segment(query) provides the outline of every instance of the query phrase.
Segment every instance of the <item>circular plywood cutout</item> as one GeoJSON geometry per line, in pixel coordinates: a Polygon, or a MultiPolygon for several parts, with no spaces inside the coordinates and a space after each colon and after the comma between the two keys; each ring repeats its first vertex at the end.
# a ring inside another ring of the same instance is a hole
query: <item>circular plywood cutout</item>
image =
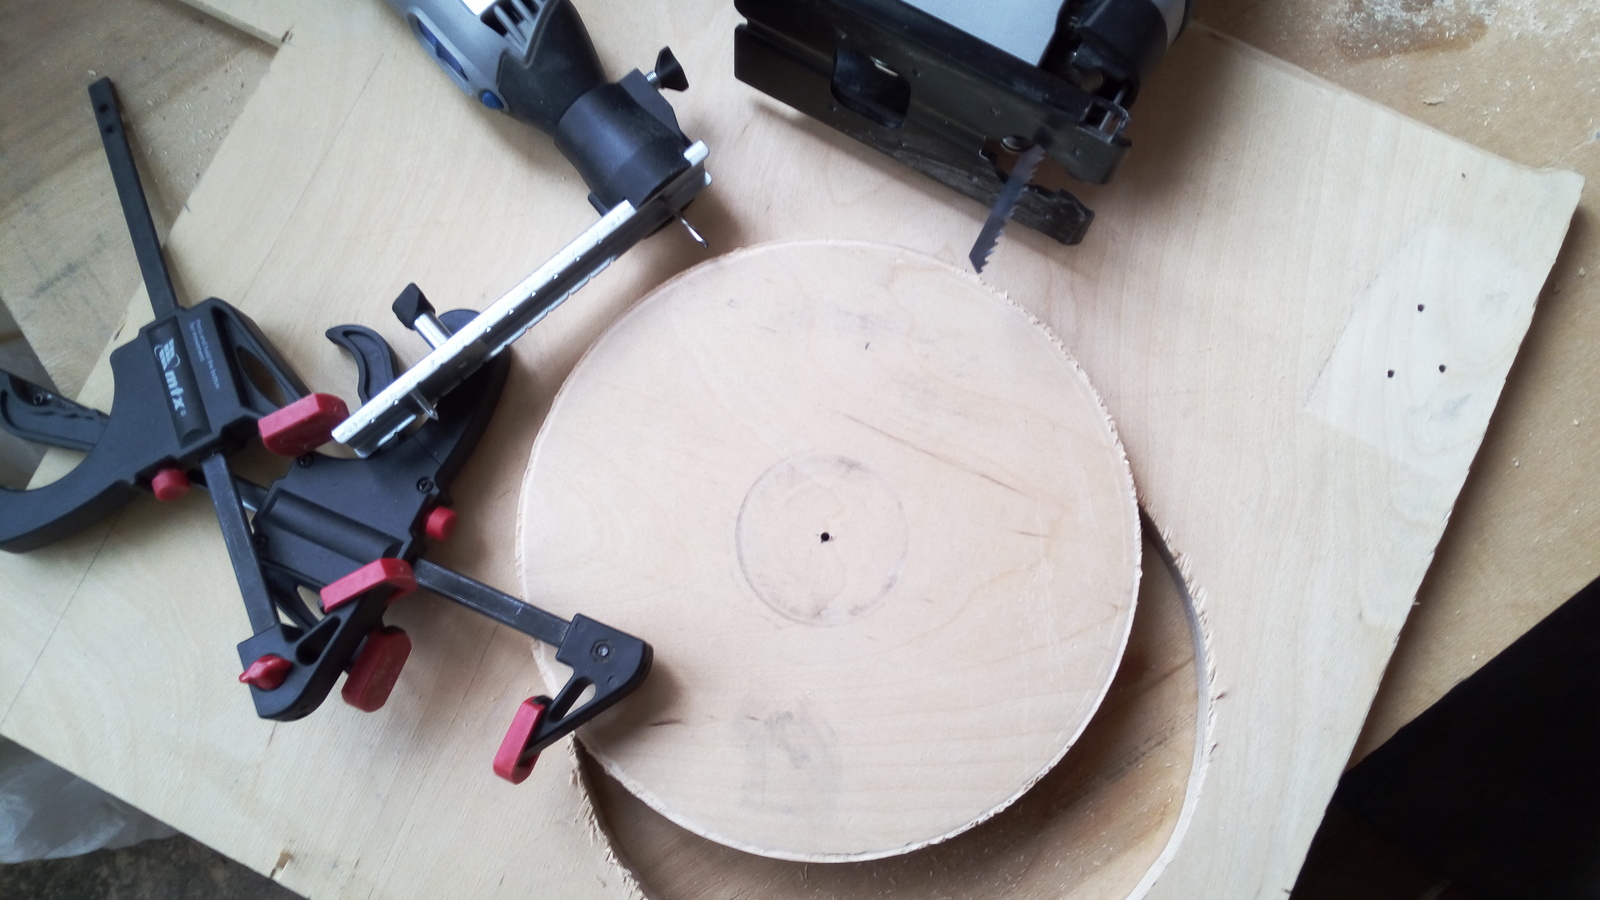
{"type": "Polygon", "coordinates": [[[872,244],[812,242],[757,247],[719,258],[670,281],[637,306],[596,343],[562,387],[534,449],[522,496],[521,534],[525,597],[540,606],[599,619],[653,643],[656,668],[639,692],[581,732],[600,764],[644,801],[690,831],[752,853],[803,861],[864,860],[905,852],[959,833],[1007,806],[1062,757],[1106,692],[1128,635],[1138,582],[1140,544],[1131,473],[1108,416],[1082,372],[1045,329],[972,276],[910,251],[872,244]]]}
{"type": "Polygon", "coordinates": [[[1013,805],[974,828],[947,841],[885,859],[844,865],[819,866],[746,854],[692,835],[664,819],[596,768],[590,755],[580,754],[581,770],[600,820],[617,853],[653,899],[750,897],[762,900],[814,900],[818,898],[988,900],[1086,900],[1137,896],[1139,884],[1152,884],[1181,841],[1181,823],[1194,809],[1203,775],[1203,723],[1207,720],[1206,657],[1192,595],[1153,529],[1147,529],[1138,603],[1127,648],[1106,698],[1067,756],[1013,805]]]}

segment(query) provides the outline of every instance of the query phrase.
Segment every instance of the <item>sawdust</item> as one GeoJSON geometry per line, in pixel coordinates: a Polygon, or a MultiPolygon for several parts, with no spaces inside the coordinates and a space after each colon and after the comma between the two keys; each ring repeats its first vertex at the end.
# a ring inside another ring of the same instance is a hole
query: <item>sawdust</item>
{"type": "Polygon", "coordinates": [[[1465,48],[1492,30],[1512,40],[1532,40],[1544,51],[1562,50],[1584,60],[1600,54],[1600,30],[1593,26],[1600,18],[1600,0],[1346,0],[1324,6],[1323,24],[1335,31],[1336,44],[1343,55],[1354,60],[1376,59],[1400,54],[1465,48]]]}
{"type": "Polygon", "coordinates": [[[1342,7],[1331,5],[1338,29],[1337,45],[1343,54],[1353,59],[1370,59],[1417,51],[1460,48],[1469,45],[1486,34],[1499,0],[1348,0],[1342,7]]]}

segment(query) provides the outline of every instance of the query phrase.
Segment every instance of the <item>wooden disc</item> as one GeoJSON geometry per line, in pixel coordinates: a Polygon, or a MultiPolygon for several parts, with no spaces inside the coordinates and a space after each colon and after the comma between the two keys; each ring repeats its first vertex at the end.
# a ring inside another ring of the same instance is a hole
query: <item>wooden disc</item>
{"type": "MultiPolygon", "coordinates": [[[[591,349],[560,390],[533,452],[522,496],[521,536],[525,597],[567,615],[579,611],[652,642],[657,663],[644,688],[581,732],[600,764],[641,799],[690,831],[748,852],[802,861],[864,860],[905,852],[959,833],[1010,804],[1064,754],[1103,697],[1127,640],[1138,583],[1140,541],[1131,474],[1110,420],[1081,370],[1044,328],[971,275],[907,250],[863,243],[809,242],[755,247],[718,258],[668,282],[613,326],[591,349]]],[[[564,681],[565,670],[540,651],[550,681],[564,681]]]]}

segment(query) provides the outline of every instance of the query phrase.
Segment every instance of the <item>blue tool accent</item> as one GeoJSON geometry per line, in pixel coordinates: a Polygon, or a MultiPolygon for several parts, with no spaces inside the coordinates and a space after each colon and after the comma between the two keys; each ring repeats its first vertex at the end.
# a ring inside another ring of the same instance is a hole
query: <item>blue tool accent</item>
{"type": "Polygon", "coordinates": [[[492,110],[501,111],[504,109],[504,105],[500,98],[491,91],[485,90],[479,96],[480,102],[486,107],[492,110]]]}
{"type": "Polygon", "coordinates": [[[442,43],[432,33],[428,27],[419,20],[415,20],[415,28],[418,38],[432,53],[441,66],[452,72],[463,81],[468,81],[467,76],[462,66],[442,43]]]}

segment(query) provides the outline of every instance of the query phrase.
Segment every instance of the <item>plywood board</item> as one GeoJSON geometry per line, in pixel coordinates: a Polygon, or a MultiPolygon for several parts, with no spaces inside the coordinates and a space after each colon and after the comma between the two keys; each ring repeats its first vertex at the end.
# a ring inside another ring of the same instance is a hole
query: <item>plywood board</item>
{"type": "MultiPolygon", "coordinates": [[[[1579,179],[1509,165],[1199,28],[1184,39],[1139,104],[1133,155],[1115,185],[1092,198],[1101,216],[1087,244],[1071,252],[1014,228],[990,269],[993,281],[1051,325],[1088,369],[1120,425],[1146,505],[1206,594],[1216,674],[1215,745],[1193,823],[1153,896],[1270,894],[1290,884],[1453,503],[1577,200],[1579,179]],[[1453,262],[1488,253],[1487,279],[1467,280],[1453,262]]],[[[560,883],[566,892],[625,897],[634,889],[588,829],[582,792],[551,766],[515,794],[490,783],[486,758],[514,703],[536,689],[524,643],[421,600],[404,612],[419,648],[390,708],[372,718],[337,709],[277,730],[255,723],[231,679],[232,645],[243,629],[215,531],[198,501],[177,511],[132,507],[76,568],[60,572],[61,597],[5,601],[34,637],[18,641],[0,729],[304,893],[417,896],[469,889],[486,897],[560,883]]],[[[463,102],[378,4],[273,4],[294,32],[174,228],[171,245],[182,282],[248,309],[313,384],[349,383],[349,372],[318,335],[336,319],[383,323],[388,299],[411,279],[445,305],[479,304],[518,279],[590,220],[581,185],[542,138],[463,102]]],[[[668,7],[583,9],[612,68],[642,64],[671,42],[696,86],[677,104],[687,132],[708,142],[716,184],[695,206],[696,222],[720,250],[780,237],[871,238],[960,261],[984,212],[746,90],[729,77],[731,8],[683,3],[668,7]]],[[[509,586],[510,493],[553,387],[602,327],[651,286],[700,257],[684,237],[668,232],[633,252],[522,342],[507,404],[528,414],[499,417],[459,495],[471,518],[444,561],[509,586]]],[[[396,324],[383,324],[400,347],[414,346],[396,324]]]]}
{"type": "Polygon", "coordinates": [[[138,126],[130,131],[158,233],[165,234],[270,64],[270,47],[178,3],[145,0],[68,0],[46,4],[7,4],[0,12],[0,53],[6,76],[0,80],[0,277],[0,300],[10,309],[56,387],[74,397],[120,321],[139,277],[97,133],[82,125],[91,114],[84,86],[102,75],[115,73],[122,103],[138,126]]]}
{"type": "Polygon", "coordinates": [[[1356,751],[1358,757],[1373,749],[1600,573],[1600,512],[1591,475],[1600,465],[1600,423],[1591,417],[1600,376],[1600,191],[1600,5],[1591,0],[1504,0],[1498,3],[1427,4],[1413,8],[1375,2],[1212,0],[1198,10],[1204,22],[1445,132],[1524,164],[1572,169],[1588,179],[1566,244],[1540,297],[1539,310],[1507,383],[1501,403],[1385,676],[1356,751]]]}

